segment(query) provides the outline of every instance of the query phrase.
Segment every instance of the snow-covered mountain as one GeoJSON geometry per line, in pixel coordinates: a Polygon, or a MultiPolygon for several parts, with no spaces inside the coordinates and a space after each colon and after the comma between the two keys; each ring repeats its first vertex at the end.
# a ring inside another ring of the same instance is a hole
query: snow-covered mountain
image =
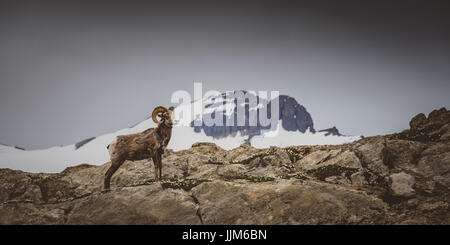
{"type": "MultiPolygon", "coordinates": [[[[335,127],[316,132],[311,116],[304,107],[291,97],[283,95],[279,95],[279,116],[275,130],[260,125],[259,123],[255,126],[249,126],[248,119],[245,126],[207,126],[203,123],[199,126],[194,126],[194,119],[203,118],[198,114],[191,113],[191,117],[183,117],[184,112],[189,111],[196,106],[202,106],[202,116],[222,115],[224,121],[237,111],[237,107],[241,106],[245,111],[247,119],[250,111],[255,109],[258,113],[265,106],[269,107],[267,112],[270,116],[270,106],[272,102],[259,104],[254,109],[247,103],[238,104],[236,100],[227,100],[225,94],[218,96],[205,98],[191,103],[182,104],[175,108],[175,119],[180,121],[173,127],[172,138],[168,146],[169,149],[178,150],[186,149],[196,142],[212,142],[227,150],[234,148],[247,141],[257,148],[266,148],[272,146],[284,147],[294,145],[310,145],[341,144],[360,139],[360,136],[342,136],[335,127]]],[[[11,146],[0,145],[0,168],[8,168],[30,172],[59,172],[69,166],[85,163],[100,165],[110,160],[106,146],[112,142],[116,136],[140,132],[157,125],[149,118],[132,127],[123,129],[112,133],[90,138],[71,145],[39,150],[22,150],[11,146]]],[[[264,102],[257,95],[253,95],[260,102],[264,102]]]]}
{"type": "Polygon", "coordinates": [[[3,144],[0,144],[0,153],[16,152],[20,152],[26,150],[22,148],[17,146],[11,146],[3,144]]]}

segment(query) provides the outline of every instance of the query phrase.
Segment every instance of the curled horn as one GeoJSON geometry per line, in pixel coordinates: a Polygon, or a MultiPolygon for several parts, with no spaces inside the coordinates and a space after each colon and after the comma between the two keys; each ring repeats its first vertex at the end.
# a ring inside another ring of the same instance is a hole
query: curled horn
{"type": "Polygon", "coordinates": [[[159,106],[155,108],[152,113],[152,118],[155,123],[159,124],[160,122],[156,117],[159,113],[166,112],[167,110],[166,108],[162,106],[159,106]]]}

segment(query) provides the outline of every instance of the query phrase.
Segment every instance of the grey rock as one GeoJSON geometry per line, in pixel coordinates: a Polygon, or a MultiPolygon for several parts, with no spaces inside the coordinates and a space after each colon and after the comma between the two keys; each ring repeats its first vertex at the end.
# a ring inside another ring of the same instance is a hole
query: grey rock
{"type": "Polygon", "coordinates": [[[169,189],[163,190],[160,184],[154,184],[145,186],[129,187],[105,193],[101,193],[92,195],[75,202],[73,208],[68,216],[67,224],[182,224],[186,225],[201,224],[200,218],[196,215],[198,206],[192,198],[185,191],[169,189]]]}
{"type": "Polygon", "coordinates": [[[217,168],[217,174],[223,178],[228,180],[233,179],[239,178],[245,175],[246,172],[248,171],[246,167],[241,164],[228,164],[230,165],[221,166],[217,168]]]}
{"type": "Polygon", "coordinates": [[[392,181],[391,185],[391,189],[394,196],[403,197],[411,197],[415,195],[415,191],[413,187],[416,182],[414,177],[410,175],[403,172],[399,173],[398,173],[390,175],[391,181],[392,181]]]}
{"type": "Polygon", "coordinates": [[[410,126],[410,128],[415,129],[417,128],[424,123],[425,123],[426,119],[426,116],[422,113],[420,113],[418,114],[411,119],[409,124],[410,126]]]}
{"type": "Polygon", "coordinates": [[[369,224],[375,220],[381,219],[387,207],[381,200],[360,192],[324,183],[311,182],[305,183],[298,180],[282,180],[272,183],[244,183],[217,181],[204,183],[192,189],[193,195],[199,200],[200,210],[204,224],[232,224],[236,225],[255,224],[261,225],[268,224],[348,224],[354,222],[369,224]]]}
{"type": "Polygon", "coordinates": [[[325,136],[333,135],[336,136],[342,136],[342,135],[339,131],[334,125],[332,128],[322,129],[324,130],[320,130],[317,132],[325,132],[325,136]]]}
{"type": "Polygon", "coordinates": [[[383,157],[383,151],[385,147],[386,140],[382,137],[378,136],[376,137],[371,137],[366,138],[361,141],[359,146],[354,149],[360,156],[363,163],[364,163],[365,167],[381,176],[385,176],[389,174],[389,167],[385,163],[383,157]]]}
{"type": "Polygon", "coordinates": [[[351,175],[350,180],[351,178],[351,184],[354,186],[360,187],[361,186],[367,185],[368,183],[363,173],[364,172],[359,171],[351,175]]]}
{"type": "Polygon", "coordinates": [[[346,177],[340,176],[331,176],[324,179],[326,180],[324,181],[335,184],[341,184],[339,185],[346,184],[350,184],[350,182],[346,177]]]}

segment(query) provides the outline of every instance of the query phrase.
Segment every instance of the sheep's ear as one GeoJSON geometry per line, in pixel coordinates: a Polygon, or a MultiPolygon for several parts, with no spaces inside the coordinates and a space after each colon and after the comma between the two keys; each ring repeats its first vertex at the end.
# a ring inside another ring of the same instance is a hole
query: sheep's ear
{"type": "Polygon", "coordinates": [[[171,108],[170,106],[168,110],[173,111],[174,111],[174,107],[172,105],[171,108]]]}

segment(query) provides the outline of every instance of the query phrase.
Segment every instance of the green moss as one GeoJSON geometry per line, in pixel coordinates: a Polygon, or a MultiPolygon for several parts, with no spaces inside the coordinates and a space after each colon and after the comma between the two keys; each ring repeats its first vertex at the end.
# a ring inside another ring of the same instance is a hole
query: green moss
{"type": "Polygon", "coordinates": [[[266,182],[273,181],[277,178],[286,179],[297,178],[295,179],[305,180],[309,178],[305,175],[301,173],[295,173],[297,174],[279,176],[275,177],[269,176],[254,176],[246,175],[238,177],[239,179],[243,179],[248,180],[252,182],[266,182]]]}
{"type": "Polygon", "coordinates": [[[326,165],[315,169],[308,170],[307,173],[316,176],[318,179],[323,180],[328,177],[332,176],[341,175],[342,175],[343,172],[348,179],[353,173],[360,171],[359,170],[361,169],[357,168],[348,167],[336,165],[326,165]]]}
{"type": "Polygon", "coordinates": [[[384,177],[368,169],[364,168],[363,167],[362,172],[364,177],[367,181],[369,185],[374,186],[383,187],[381,188],[386,188],[388,187],[388,183],[386,181],[384,177]]]}
{"type": "Polygon", "coordinates": [[[8,200],[1,203],[0,204],[11,204],[26,203],[34,203],[34,201],[32,200],[27,199],[25,200],[18,200],[12,199],[14,200],[8,200]]]}
{"type": "Polygon", "coordinates": [[[252,182],[263,182],[274,181],[275,179],[274,177],[268,176],[252,176],[247,175],[243,176],[243,178],[252,182]]]}
{"type": "Polygon", "coordinates": [[[209,182],[212,180],[206,179],[173,179],[171,180],[165,180],[161,181],[161,185],[164,189],[165,188],[182,189],[187,191],[200,184],[205,182],[209,182]]]}
{"type": "Polygon", "coordinates": [[[265,152],[262,152],[253,154],[246,158],[242,160],[236,161],[231,161],[231,164],[244,164],[244,165],[249,163],[253,160],[257,158],[265,157],[266,156],[273,155],[275,152],[275,150],[276,149],[272,148],[265,152]]]}
{"type": "MultiPolygon", "coordinates": [[[[170,179],[168,180],[163,180],[159,182],[163,188],[183,189],[187,191],[200,184],[204,182],[209,182],[212,180],[206,179],[170,179]]],[[[152,178],[148,178],[150,179],[145,179],[141,181],[133,183],[134,184],[130,185],[132,187],[144,185],[149,185],[154,183],[158,183],[152,178]]]]}
{"type": "Polygon", "coordinates": [[[294,151],[287,149],[286,152],[289,157],[290,161],[293,163],[300,159],[301,157],[301,155],[297,153],[294,152],[294,151]]]}
{"type": "Polygon", "coordinates": [[[291,162],[294,163],[302,158],[306,155],[310,153],[311,149],[309,148],[299,148],[301,149],[293,148],[286,148],[285,150],[290,159],[291,162]]]}
{"type": "Polygon", "coordinates": [[[153,183],[156,181],[152,178],[148,178],[150,179],[145,179],[134,183],[130,186],[135,186],[148,185],[153,183]]]}

